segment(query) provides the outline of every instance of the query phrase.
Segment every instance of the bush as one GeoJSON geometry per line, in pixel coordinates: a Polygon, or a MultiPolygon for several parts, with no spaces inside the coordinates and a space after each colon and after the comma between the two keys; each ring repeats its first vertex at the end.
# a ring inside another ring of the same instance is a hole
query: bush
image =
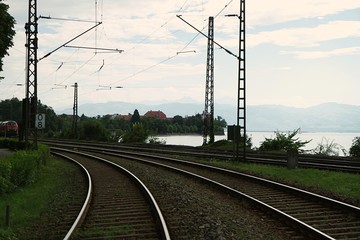
{"type": "Polygon", "coordinates": [[[108,137],[108,135],[104,126],[101,122],[94,119],[92,119],[88,120],[80,121],[79,127],[80,131],[79,138],[83,140],[88,140],[103,141],[107,141],[108,137]]]}
{"type": "Polygon", "coordinates": [[[13,191],[16,189],[32,183],[36,181],[38,177],[41,172],[42,167],[46,164],[46,159],[50,156],[49,148],[43,145],[39,145],[39,149],[31,151],[18,151],[0,160],[0,196],[13,191]]]}
{"type": "Polygon", "coordinates": [[[334,141],[333,139],[330,143],[328,139],[324,138],[322,140],[314,150],[312,150],[313,153],[317,155],[332,156],[339,156],[339,152],[342,151],[343,154],[346,155],[346,151],[340,144],[334,143],[334,141]]]}
{"type": "Polygon", "coordinates": [[[127,132],[121,136],[121,142],[126,143],[143,143],[145,142],[149,135],[149,134],[147,130],[142,123],[134,123],[132,126],[131,130],[127,132]]]}
{"type": "Polygon", "coordinates": [[[1,160],[0,163],[0,196],[8,192],[12,189],[13,189],[13,185],[10,181],[11,171],[11,164],[9,161],[5,161],[1,160]]]}
{"type": "Polygon", "coordinates": [[[30,144],[25,142],[20,142],[15,139],[5,138],[4,138],[0,140],[0,148],[7,148],[11,150],[24,150],[29,148],[30,146],[30,144]]]}
{"type": "Polygon", "coordinates": [[[279,132],[279,131],[275,132],[276,136],[272,139],[268,138],[265,138],[265,141],[262,142],[259,148],[260,151],[279,151],[286,152],[290,150],[296,150],[301,152],[302,150],[300,149],[310,142],[312,140],[306,141],[300,141],[299,138],[293,138],[299,133],[300,129],[297,129],[292,132],[284,133],[279,132]]]}
{"type": "Polygon", "coordinates": [[[355,137],[353,140],[352,145],[350,149],[350,156],[356,157],[360,157],[360,137],[355,137]]]}

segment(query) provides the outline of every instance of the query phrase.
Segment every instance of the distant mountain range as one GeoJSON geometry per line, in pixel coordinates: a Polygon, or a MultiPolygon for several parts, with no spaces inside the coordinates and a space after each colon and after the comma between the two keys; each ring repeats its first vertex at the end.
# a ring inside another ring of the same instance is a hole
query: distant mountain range
{"type": "MultiPolygon", "coordinates": [[[[251,105],[247,107],[247,131],[291,131],[301,127],[301,131],[318,132],[360,132],[360,106],[332,103],[327,103],[305,108],[299,108],[276,105],[251,105]]],[[[108,103],[85,104],[79,106],[79,113],[88,116],[93,116],[111,114],[132,114],[136,108],[141,116],[150,110],[163,112],[169,117],[179,115],[184,117],[194,115],[203,111],[205,105],[198,103],[176,103],[154,104],[143,104],[120,102],[110,102],[108,103]]],[[[215,104],[215,116],[220,116],[226,120],[229,125],[236,124],[236,106],[228,104],[215,104]]],[[[61,113],[71,114],[73,109],[66,109],[57,113],[61,113]]]]}

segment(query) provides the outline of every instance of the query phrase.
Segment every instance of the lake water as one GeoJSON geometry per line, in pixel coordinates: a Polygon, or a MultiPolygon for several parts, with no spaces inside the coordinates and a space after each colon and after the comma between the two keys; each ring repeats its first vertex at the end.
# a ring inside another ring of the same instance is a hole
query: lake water
{"type": "MultiPolygon", "coordinates": [[[[321,143],[329,143],[333,142],[340,145],[347,151],[351,148],[352,142],[355,137],[360,136],[360,133],[329,133],[323,132],[319,133],[313,132],[304,132],[297,135],[300,140],[313,140],[302,149],[306,150],[310,150],[314,149],[321,143]]],[[[198,146],[201,146],[203,142],[202,136],[198,135],[172,135],[170,136],[158,136],[158,139],[166,141],[166,144],[173,145],[198,146]]],[[[253,147],[259,147],[261,143],[267,138],[274,138],[275,134],[274,132],[249,132],[247,133],[252,139],[253,147]]],[[[227,139],[227,135],[221,135],[219,136],[215,136],[215,141],[227,139]]]]}

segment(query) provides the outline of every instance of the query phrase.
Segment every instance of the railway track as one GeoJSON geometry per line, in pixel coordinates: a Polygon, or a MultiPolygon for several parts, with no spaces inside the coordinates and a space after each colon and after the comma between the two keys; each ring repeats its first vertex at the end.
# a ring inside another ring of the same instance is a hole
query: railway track
{"type": "Polygon", "coordinates": [[[360,209],[356,207],[330,199],[280,184],[236,172],[184,161],[169,158],[131,152],[127,151],[126,153],[117,150],[97,149],[93,147],[87,148],[81,146],[77,146],[78,150],[83,148],[87,150],[97,151],[97,154],[102,154],[112,155],[111,161],[116,162],[120,159],[129,159],[142,162],[140,163],[162,168],[191,176],[204,182],[209,182],[217,188],[223,188],[227,193],[238,198],[246,199],[272,215],[279,219],[289,224],[300,232],[299,236],[305,236],[317,239],[360,239],[360,209]]]}
{"type": "Polygon", "coordinates": [[[134,175],[120,166],[98,157],[58,148],[52,148],[52,153],[60,157],[66,158],[81,164],[88,173],[89,185],[88,195],[78,216],[65,238],[80,239],[101,239],[105,238],[116,239],[170,239],[166,223],[158,206],[152,195],[142,182],[134,175]]]}
{"type": "MultiPolygon", "coordinates": [[[[113,144],[91,143],[91,146],[102,148],[135,151],[140,151],[161,154],[184,155],[201,158],[212,158],[228,160],[233,159],[233,153],[229,152],[204,150],[194,147],[172,146],[158,146],[113,144]]],[[[360,173],[360,163],[359,159],[355,159],[348,157],[320,156],[312,155],[308,155],[299,155],[298,163],[299,167],[310,168],[323,169],[355,173],[360,173]]],[[[286,166],[287,162],[287,158],[286,154],[248,152],[247,155],[247,162],[286,166]]],[[[73,144],[85,146],[89,146],[89,142],[74,142],[43,139],[42,142],[52,144],[73,144]]]]}
{"type": "Polygon", "coordinates": [[[308,192],[281,184],[256,177],[236,172],[200,164],[197,164],[179,160],[145,154],[131,154],[117,153],[114,150],[113,153],[105,152],[117,158],[126,158],[163,168],[193,177],[216,187],[238,198],[246,199],[257,206],[279,219],[289,224],[306,236],[316,239],[360,239],[360,208],[308,192]]]}
{"type": "MultiPolygon", "coordinates": [[[[267,226],[263,226],[268,221],[264,215],[251,207],[249,214],[253,223],[249,228],[259,228],[248,233],[244,236],[242,232],[244,227],[244,209],[239,206],[243,203],[235,198],[230,198],[233,203],[225,203],[230,200],[228,194],[217,191],[214,193],[213,188],[199,183],[194,183],[193,179],[186,177],[180,177],[170,171],[161,171],[161,169],[144,166],[144,164],[134,161],[124,160],[128,164],[124,164],[123,158],[112,159],[108,156],[103,154],[95,154],[103,159],[106,158],[117,164],[125,167],[145,179],[144,183],[148,186],[150,182],[153,186],[149,188],[159,202],[162,211],[168,224],[170,234],[173,239],[247,239],[253,237],[255,232],[257,231],[255,239],[269,239],[261,236],[272,233],[272,239],[289,239],[283,235],[294,231],[283,225],[271,219],[271,227],[267,226]],[[236,224],[235,229],[228,229],[228,219],[231,225],[236,224]],[[209,191],[220,196],[220,198],[207,195],[209,191]],[[237,215],[235,219],[230,218],[231,214],[237,215]],[[229,209],[233,209],[234,213],[228,213],[229,209]],[[200,186],[193,188],[192,184],[200,186]],[[260,227],[253,227],[260,223],[260,227]],[[203,193],[198,194],[199,190],[203,193]]],[[[100,235],[99,237],[94,239],[100,239],[100,235]]]]}

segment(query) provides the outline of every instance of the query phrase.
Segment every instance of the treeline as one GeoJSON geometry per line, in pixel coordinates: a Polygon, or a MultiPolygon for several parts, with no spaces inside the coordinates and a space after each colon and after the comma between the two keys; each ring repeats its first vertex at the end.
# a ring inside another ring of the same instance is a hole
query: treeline
{"type": "MultiPolygon", "coordinates": [[[[51,107],[43,104],[39,101],[38,106],[38,113],[45,113],[46,119],[45,129],[38,132],[39,136],[59,138],[74,138],[90,140],[99,140],[106,141],[111,140],[116,141],[127,132],[131,131],[133,123],[140,123],[149,135],[172,134],[202,134],[204,124],[203,117],[200,113],[193,116],[182,117],[178,115],[170,119],[161,119],[153,117],[141,117],[136,109],[132,115],[131,121],[115,115],[109,115],[93,117],[88,117],[83,115],[78,118],[77,131],[75,134],[72,129],[72,123],[73,119],[71,115],[62,114],[58,116],[51,107]]],[[[21,124],[22,112],[22,102],[16,98],[9,100],[0,101],[0,121],[7,120],[14,120],[21,124]]],[[[224,134],[224,130],[227,125],[226,121],[218,115],[214,120],[214,134],[224,134]]]]}

